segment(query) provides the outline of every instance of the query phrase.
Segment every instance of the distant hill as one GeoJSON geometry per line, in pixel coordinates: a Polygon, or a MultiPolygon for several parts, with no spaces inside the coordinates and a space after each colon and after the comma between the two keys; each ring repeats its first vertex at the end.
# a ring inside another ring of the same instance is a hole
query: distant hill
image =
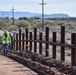
{"type": "MultiPolygon", "coordinates": [[[[44,17],[47,18],[67,18],[65,17],[70,18],[70,16],[66,14],[45,14],[44,17]]],[[[41,18],[43,16],[40,15],[36,15],[41,18]]]]}
{"type": "MultiPolygon", "coordinates": [[[[24,17],[38,17],[42,18],[42,15],[38,13],[34,13],[26,12],[14,12],[14,16],[15,18],[24,17]]],[[[70,18],[70,16],[66,14],[46,14],[45,13],[44,18],[63,18],[61,17],[65,18],[68,17],[66,18],[70,18]]],[[[11,18],[12,16],[12,12],[10,11],[0,11],[0,17],[7,17],[11,18]]]]}

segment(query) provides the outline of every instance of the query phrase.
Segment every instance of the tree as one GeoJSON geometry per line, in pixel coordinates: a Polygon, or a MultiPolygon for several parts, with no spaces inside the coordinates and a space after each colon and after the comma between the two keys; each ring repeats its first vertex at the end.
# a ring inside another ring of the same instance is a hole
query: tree
{"type": "Polygon", "coordinates": [[[28,18],[26,17],[20,17],[19,20],[28,20],[28,18]]]}

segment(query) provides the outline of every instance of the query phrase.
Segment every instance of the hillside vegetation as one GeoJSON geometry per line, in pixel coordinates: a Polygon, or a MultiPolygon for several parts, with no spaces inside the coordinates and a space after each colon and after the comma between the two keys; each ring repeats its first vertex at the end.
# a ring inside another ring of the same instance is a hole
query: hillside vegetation
{"type": "MultiPolygon", "coordinates": [[[[42,20],[41,19],[37,17],[36,19],[36,17],[30,18],[25,17],[21,17],[18,19],[14,19],[14,26],[13,23],[13,19],[8,17],[4,17],[6,18],[0,18],[0,28],[1,30],[6,29],[10,31],[16,31],[21,28],[21,29],[25,29],[27,27],[33,28],[36,27],[39,29],[42,29],[42,20]]],[[[44,27],[49,26],[50,30],[53,31],[59,32],[60,31],[59,27],[60,29],[60,26],[64,25],[66,29],[66,32],[70,32],[68,33],[72,32],[76,32],[76,18],[48,18],[50,19],[45,19],[44,22],[44,27]]]]}

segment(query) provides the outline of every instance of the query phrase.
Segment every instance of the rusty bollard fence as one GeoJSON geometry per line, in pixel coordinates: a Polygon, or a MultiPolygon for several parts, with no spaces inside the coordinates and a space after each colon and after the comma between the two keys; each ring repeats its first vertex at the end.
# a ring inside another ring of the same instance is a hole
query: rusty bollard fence
{"type": "Polygon", "coordinates": [[[49,56],[49,50],[48,52],[49,48],[49,45],[53,46],[52,47],[52,58],[55,59],[56,59],[56,46],[60,46],[61,48],[61,61],[65,61],[65,47],[69,47],[71,50],[71,65],[76,65],[76,33],[71,33],[71,44],[65,44],[65,26],[61,26],[61,34],[60,35],[61,39],[59,40],[62,42],[56,42],[56,38],[57,32],[52,32],[52,42],[50,42],[49,37],[49,27],[45,27],[45,40],[43,40],[43,33],[41,32],[39,32],[39,37],[38,35],[39,39],[37,37],[37,28],[34,28],[34,32],[29,32],[27,27],[25,30],[25,33],[22,33],[20,28],[19,30],[19,34],[18,32],[13,40],[13,38],[11,35],[11,38],[12,42],[9,48],[10,48],[11,51],[19,51],[17,50],[22,51],[26,51],[24,50],[29,51],[27,50],[32,51],[35,53],[39,52],[37,53],[42,54],[43,50],[42,52],[42,45],[45,44],[45,56],[49,56]],[[37,43],[39,43],[39,49],[37,52],[37,43]],[[29,42],[29,46],[28,44],[29,42]]]}

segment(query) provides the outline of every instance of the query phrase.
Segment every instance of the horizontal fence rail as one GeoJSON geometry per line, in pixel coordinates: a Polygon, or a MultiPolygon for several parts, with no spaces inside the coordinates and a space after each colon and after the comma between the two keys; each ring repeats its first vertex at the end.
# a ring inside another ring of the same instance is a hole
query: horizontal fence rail
{"type": "Polygon", "coordinates": [[[22,41],[35,42],[47,44],[60,46],[64,47],[75,48],[76,48],[76,46],[73,44],[66,44],[55,42],[46,41],[34,40],[13,40],[13,42],[22,41]]]}
{"type": "Polygon", "coordinates": [[[61,26],[61,30],[60,37],[60,39],[61,37],[60,42],[55,41],[57,40],[57,32],[52,32],[52,40],[53,41],[49,40],[49,35],[50,37],[49,32],[49,27],[45,27],[45,36],[44,40],[43,37],[44,37],[42,32],[37,33],[39,32],[37,32],[37,27],[36,29],[35,27],[33,32],[29,32],[28,28],[26,29],[25,30],[25,34],[24,32],[23,34],[21,29],[19,29],[19,33],[17,33],[14,39],[11,35],[11,39],[12,41],[9,48],[10,48],[11,51],[20,51],[21,52],[26,51],[30,51],[36,53],[43,54],[43,44],[44,46],[45,56],[49,56],[49,46],[52,46],[52,58],[55,59],[56,59],[56,50],[57,52],[56,47],[59,46],[60,46],[60,53],[61,51],[60,56],[61,60],[60,58],[61,61],[65,61],[65,47],[67,47],[71,49],[71,65],[76,65],[76,33],[71,33],[71,41],[70,39],[71,43],[70,44],[66,44],[65,41],[65,26],[61,26]]]}

